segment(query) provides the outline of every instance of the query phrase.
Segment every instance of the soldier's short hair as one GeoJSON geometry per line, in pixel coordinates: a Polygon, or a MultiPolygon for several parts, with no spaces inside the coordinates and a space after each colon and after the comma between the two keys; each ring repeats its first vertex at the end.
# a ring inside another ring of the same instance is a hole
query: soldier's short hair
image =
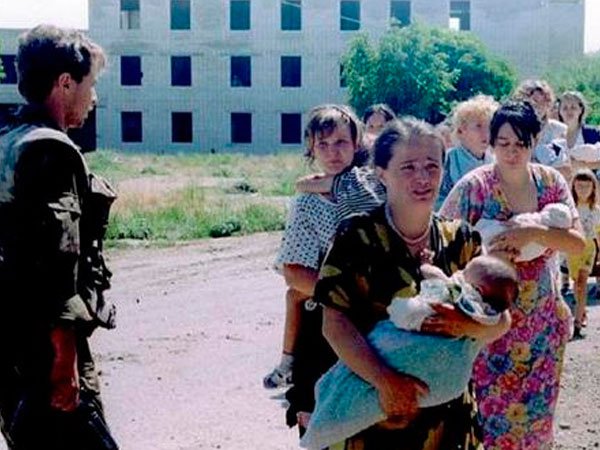
{"type": "Polygon", "coordinates": [[[103,69],[106,63],[106,56],[102,48],[77,30],[60,28],[52,25],[39,25],[20,36],[16,61],[18,77],[18,89],[22,96],[30,103],[41,103],[47,98],[51,91],[54,83],[62,73],[69,73],[75,81],[79,82],[91,72],[98,73],[103,69]]]}

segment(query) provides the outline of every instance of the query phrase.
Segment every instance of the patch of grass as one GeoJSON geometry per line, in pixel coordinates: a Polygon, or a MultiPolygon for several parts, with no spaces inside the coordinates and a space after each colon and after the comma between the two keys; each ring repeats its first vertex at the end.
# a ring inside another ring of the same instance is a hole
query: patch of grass
{"type": "Polygon", "coordinates": [[[236,182],[231,190],[231,192],[244,193],[249,193],[249,194],[258,192],[258,189],[252,185],[246,180],[241,180],[243,181],[236,182]]]}
{"type": "Polygon", "coordinates": [[[149,165],[144,167],[140,170],[140,174],[143,175],[165,175],[169,173],[166,170],[159,168],[153,165],[149,165]]]}
{"type": "Polygon", "coordinates": [[[155,203],[145,203],[133,204],[129,207],[117,209],[111,217],[107,233],[108,240],[132,239],[137,240],[160,240],[175,241],[246,234],[263,231],[273,231],[283,229],[285,222],[285,208],[281,205],[265,203],[261,198],[254,199],[250,202],[232,201],[228,198],[212,193],[208,190],[194,185],[190,185],[172,192],[155,203]]]}
{"type": "Polygon", "coordinates": [[[114,241],[129,239],[142,241],[163,242],[235,235],[283,229],[285,221],[285,198],[294,194],[294,185],[297,178],[312,171],[305,163],[300,153],[285,153],[270,155],[226,154],[170,154],[122,153],[106,150],[100,150],[86,156],[92,171],[104,176],[113,182],[119,195],[112,212],[108,233],[108,238],[114,241]]]}
{"type": "Polygon", "coordinates": [[[104,150],[86,154],[86,160],[91,171],[99,174],[114,182],[136,176],[136,168],[130,164],[129,158],[113,151],[108,151],[104,150]]]}

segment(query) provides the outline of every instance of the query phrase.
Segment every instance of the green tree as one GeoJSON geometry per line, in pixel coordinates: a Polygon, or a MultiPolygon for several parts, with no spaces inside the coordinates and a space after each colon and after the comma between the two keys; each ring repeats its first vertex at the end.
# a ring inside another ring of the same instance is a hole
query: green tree
{"type": "Polygon", "coordinates": [[[581,92],[587,100],[588,106],[588,111],[587,122],[598,125],[600,124],[600,54],[596,53],[591,55],[587,55],[575,60],[567,61],[546,74],[545,77],[553,87],[557,95],[569,90],[573,90],[581,92]]]}
{"type": "Polygon", "coordinates": [[[481,92],[501,99],[509,94],[516,82],[516,72],[508,63],[491,55],[480,40],[470,33],[456,32],[445,29],[428,27],[421,24],[414,24],[407,27],[392,26],[375,46],[364,33],[356,37],[342,58],[342,62],[347,83],[350,104],[361,114],[369,104],[382,102],[387,103],[399,114],[408,114],[434,122],[438,121],[449,112],[454,104],[481,92]]]}

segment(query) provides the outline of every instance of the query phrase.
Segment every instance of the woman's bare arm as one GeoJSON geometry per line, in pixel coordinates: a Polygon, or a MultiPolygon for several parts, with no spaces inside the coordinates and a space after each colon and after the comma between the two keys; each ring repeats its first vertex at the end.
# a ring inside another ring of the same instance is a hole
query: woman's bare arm
{"type": "Polygon", "coordinates": [[[291,288],[304,294],[308,297],[312,297],[314,293],[314,289],[318,278],[318,272],[317,270],[296,264],[284,264],[283,269],[283,274],[286,284],[291,288]]]}

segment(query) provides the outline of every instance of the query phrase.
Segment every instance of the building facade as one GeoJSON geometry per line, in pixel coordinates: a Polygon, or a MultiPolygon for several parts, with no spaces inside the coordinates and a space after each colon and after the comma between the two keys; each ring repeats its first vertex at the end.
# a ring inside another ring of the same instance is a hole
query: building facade
{"type": "MultiPolygon", "coordinates": [[[[98,85],[99,104],[96,127],[98,147],[157,152],[177,152],[240,151],[267,153],[301,146],[304,114],[313,106],[325,102],[344,102],[346,98],[339,59],[356,32],[367,32],[375,40],[389,27],[393,18],[404,24],[418,21],[432,25],[472,31],[495,53],[512,61],[524,76],[540,75],[548,67],[584,53],[584,0],[405,0],[89,0],[89,35],[106,49],[109,55],[109,69],[101,78],[98,85]]],[[[0,104],[16,98],[6,85],[0,85],[0,104]]],[[[10,57],[11,45],[3,38],[3,57],[10,57]]]]}

